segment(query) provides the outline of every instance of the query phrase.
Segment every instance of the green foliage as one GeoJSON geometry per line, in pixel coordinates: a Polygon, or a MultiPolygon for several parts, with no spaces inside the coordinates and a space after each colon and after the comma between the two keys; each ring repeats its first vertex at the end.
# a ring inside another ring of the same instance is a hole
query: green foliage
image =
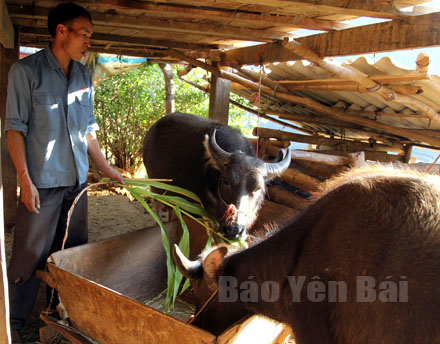
{"type": "MultiPolygon", "coordinates": [[[[142,165],[142,147],[144,135],[153,123],[165,115],[165,87],[164,78],[160,67],[156,64],[144,64],[137,69],[107,78],[96,88],[94,100],[95,116],[100,129],[97,133],[98,139],[107,159],[116,166],[131,173],[135,173],[142,165]]],[[[209,107],[209,95],[181,80],[177,76],[177,70],[183,69],[183,66],[173,66],[173,71],[175,86],[175,103],[176,111],[195,114],[208,117],[209,107]]],[[[256,122],[256,117],[248,114],[242,110],[230,104],[229,115],[229,125],[238,128],[246,135],[250,135],[252,129],[256,122]]],[[[208,83],[209,73],[200,69],[195,69],[185,77],[200,85],[208,83]]],[[[238,95],[233,98],[237,100],[238,95]]]]}
{"type": "Polygon", "coordinates": [[[134,172],[142,164],[142,148],[143,138],[148,128],[159,118],[164,115],[164,84],[160,69],[157,65],[150,65],[146,64],[132,71],[111,77],[103,81],[96,89],[94,101],[95,116],[100,129],[97,133],[100,144],[105,153],[107,159],[111,160],[115,165],[129,172],[134,172]]]}
{"type": "MultiPolygon", "coordinates": [[[[205,210],[199,198],[191,191],[156,180],[150,179],[126,179],[124,184],[117,184],[121,187],[126,188],[135,199],[140,202],[157,223],[161,231],[162,244],[166,253],[167,275],[167,292],[165,302],[165,313],[168,313],[170,307],[174,305],[183,277],[180,272],[174,264],[171,252],[171,243],[165,227],[159,216],[154,212],[145,200],[145,197],[158,201],[172,208],[180,222],[183,232],[178,244],[181,251],[188,257],[190,252],[190,236],[188,228],[184,220],[183,215],[194,220],[206,228],[208,236],[208,240],[205,248],[209,248],[213,240],[216,242],[223,242],[239,248],[247,248],[246,241],[236,240],[228,240],[217,232],[218,224],[216,220],[205,210]],[[175,196],[164,194],[159,194],[151,191],[151,186],[164,191],[172,192],[180,196],[175,196]]],[[[181,293],[185,291],[189,286],[189,281],[186,281],[181,289],[181,293]]],[[[102,181],[108,181],[108,178],[102,181]]]]}

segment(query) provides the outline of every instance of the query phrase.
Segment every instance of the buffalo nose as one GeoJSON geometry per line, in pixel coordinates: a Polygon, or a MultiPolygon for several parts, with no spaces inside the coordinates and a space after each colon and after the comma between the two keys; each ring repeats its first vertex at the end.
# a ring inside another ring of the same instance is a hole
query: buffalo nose
{"type": "Polygon", "coordinates": [[[240,237],[244,230],[244,226],[240,225],[237,224],[237,223],[233,223],[229,225],[225,225],[224,224],[223,231],[225,234],[226,238],[230,239],[234,239],[240,237]]]}

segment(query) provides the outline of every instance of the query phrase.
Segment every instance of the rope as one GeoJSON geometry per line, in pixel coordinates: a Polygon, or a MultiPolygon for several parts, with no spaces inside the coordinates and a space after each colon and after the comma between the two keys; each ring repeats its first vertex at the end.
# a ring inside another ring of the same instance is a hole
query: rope
{"type": "Polygon", "coordinates": [[[196,314],[190,317],[187,321],[188,324],[191,324],[200,314],[209,304],[212,300],[217,294],[218,292],[218,287],[211,295],[207,300],[196,314]]]}
{"type": "Polygon", "coordinates": [[[429,168],[425,171],[428,172],[433,168],[431,167],[434,167],[436,163],[439,159],[440,157],[440,153],[434,161],[429,167],[429,168]]]}
{"type": "Polygon", "coordinates": [[[90,188],[94,186],[105,184],[108,184],[108,182],[100,182],[89,185],[85,188],[77,195],[72,204],[68,212],[68,217],[67,217],[65,233],[62,244],[61,250],[64,250],[65,244],[67,240],[68,236],[68,231],[71,217],[73,213],[75,205],[76,205],[79,200],[79,199],[83,194],[86,191],[90,188]]]}
{"type": "Polygon", "coordinates": [[[261,101],[261,95],[262,77],[263,73],[264,65],[260,64],[259,86],[258,89],[258,102],[257,119],[258,117],[257,124],[257,135],[256,154],[257,158],[259,155],[259,141],[260,121],[261,101]]]}
{"type": "MultiPolygon", "coordinates": [[[[90,185],[83,189],[75,198],[68,212],[68,216],[67,216],[65,233],[62,244],[61,249],[62,250],[64,250],[66,241],[67,241],[68,235],[68,231],[70,222],[75,206],[79,200],[80,198],[84,193],[86,191],[90,188],[94,186],[105,184],[108,184],[108,182],[99,182],[90,185]]],[[[52,304],[52,300],[53,302],[55,288],[51,288],[51,296],[45,314],[50,314],[50,307],[52,304]]]]}

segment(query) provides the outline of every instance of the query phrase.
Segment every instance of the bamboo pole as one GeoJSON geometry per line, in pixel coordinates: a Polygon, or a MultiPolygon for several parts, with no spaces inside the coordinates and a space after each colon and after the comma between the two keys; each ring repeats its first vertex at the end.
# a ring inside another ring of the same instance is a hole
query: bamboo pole
{"type": "Polygon", "coordinates": [[[264,111],[259,113],[258,111],[249,108],[231,99],[230,98],[230,103],[246,111],[254,114],[260,117],[268,120],[281,125],[287,127],[294,129],[307,134],[311,134],[314,132],[310,130],[309,130],[281,121],[266,115],[264,111]]]}
{"type": "MultiPolygon", "coordinates": [[[[343,91],[347,92],[368,93],[377,93],[374,90],[361,87],[357,84],[353,82],[352,84],[344,85],[287,85],[286,87],[291,90],[299,90],[322,91],[343,91]]],[[[405,95],[414,95],[419,94],[423,92],[422,88],[418,86],[402,85],[386,85],[390,89],[405,95]]]]}
{"type": "Polygon", "coordinates": [[[413,106],[424,113],[434,121],[435,123],[440,124],[440,115],[431,107],[413,98],[396,92],[388,87],[376,82],[364,74],[359,71],[344,67],[332,62],[324,60],[315,53],[315,52],[308,48],[293,40],[292,41],[284,40],[282,45],[287,49],[332,73],[341,77],[350,79],[358,83],[360,87],[365,88],[378,94],[387,101],[394,101],[413,106]]]}
{"type": "MultiPolygon", "coordinates": [[[[383,84],[390,84],[395,83],[416,81],[423,80],[431,80],[428,74],[422,72],[413,74],[391,75],[377,75],[369,76],[369,78],[376,82],[383,84]]],[[[335,85],[348,85],[355,82],[349,79],[335,78],[330,78],[326,79],[300,80],[279,80],[278,82],[286,86],[286,87],[293,86],[302,86],[307,85],[312,86],[335,85]]]]}
{"type": "Polygon", "coordinates": [[[313,136],[309,136],[288,132],[266,128],[254,128],[252,133],[256,136],[257,131],[260,137],[269,138],[275,138],[281,140],[287,140],[304,143],[320,145],[337,146],[342,144],[350,146],[359,150],[369,149],[370,150],[374,149],[374,150],[390,152],[396,152],[403,155],[404,146],[399,144],[389,145],[364,143],[357,141],[352,141],[341,139],[337,139],[327,138],[320,136],[315,135],[313,136]]]}

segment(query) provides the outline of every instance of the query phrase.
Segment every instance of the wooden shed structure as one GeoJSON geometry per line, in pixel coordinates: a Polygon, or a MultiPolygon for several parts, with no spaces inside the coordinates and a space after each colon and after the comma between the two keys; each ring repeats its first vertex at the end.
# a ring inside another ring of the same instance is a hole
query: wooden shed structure
{"type": "MultiPolygon", "coordinates": [[[[286,126],[291,126],[307,134],[292,136],[275,132],[260,132],[260,137],[297,141],[317,145],[330,154],[336,151],[342,155],[358,151],[366,151],[373,160],[408,162],[413,145],[440,148],[440,78],[429,74],[429,57],[421,55],[412,71],[400,69],[388,59],[373,65],[361,59],[347,64],[334,63],[325,58],[436,46],[440,45],[440,8],[428,7],[425,0],[203,0],[100,0],[76,1],[89,10],[93,19],[94,29],[91,51],[116,54],[146,57],[154,61],[187,63],[189,71],[192,66],[203,68],[211,73],[210,88],[210,117],[226,123],[231,90],[249,99],[259,95],[260,107],[247,109],[286,126]],[[359,25],[355,19],[363,17],[381,19],[377,24],[359,25]],[[318,30],[314,35],[302,36],[303,29],[318,30]],[[263,75],[258,67],[263,65],[272,72],[263,75]],[[311,65],[304,64],[302,60],[311,61],[311,65]]],[[[2,127],[4,123],[8,69],[19,57],[19,46],[44,47],[50,40],[46,26],[47,14],[61,1],[53,0],[0,0],[0,98],[2,127]]],[[[0,187],[4,195],[0,199],[0,208],[4,218],[0,215],[0,277],[0,342],[7,342],[7,305],[3,227],[13,221],[16,203],[16,173],[8,154],[5,134],[1,133],[1,156],[0,187]]]]}

